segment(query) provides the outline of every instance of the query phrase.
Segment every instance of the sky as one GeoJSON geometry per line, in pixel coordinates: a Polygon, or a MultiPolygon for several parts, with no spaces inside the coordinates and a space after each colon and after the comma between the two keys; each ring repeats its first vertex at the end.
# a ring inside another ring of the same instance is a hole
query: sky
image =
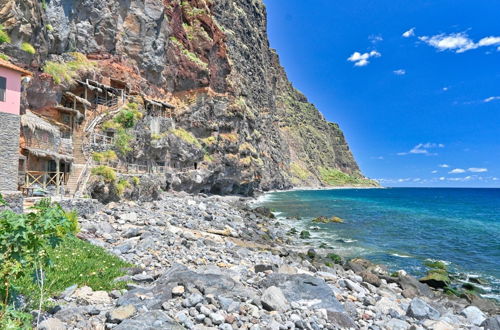
{"type": "Polygon", "coordinates": [[[297,89],[304,93],[330,121],[339,123],[359,165],[366,176],[377,179],[385,186],[466,187],[500,187],[500,2],[496,0],[355,0],[312,0],[264,0],[268,13],[268,30],[271,46],[276,49],[291,81],[297,89]]]}

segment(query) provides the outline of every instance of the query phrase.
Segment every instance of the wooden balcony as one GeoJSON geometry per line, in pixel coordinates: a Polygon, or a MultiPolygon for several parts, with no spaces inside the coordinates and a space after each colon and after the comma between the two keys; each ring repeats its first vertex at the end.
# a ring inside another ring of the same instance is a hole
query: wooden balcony
{"type": "Polygon", "coordinates": [[[35,187],[40,187],[45,189],[50,186],[59,187],[66,184],[69,177],[69,173],[57,172],[33,171],[27,171],[25,177],[25,183],[24,187],[28,188],[35,187]]]}

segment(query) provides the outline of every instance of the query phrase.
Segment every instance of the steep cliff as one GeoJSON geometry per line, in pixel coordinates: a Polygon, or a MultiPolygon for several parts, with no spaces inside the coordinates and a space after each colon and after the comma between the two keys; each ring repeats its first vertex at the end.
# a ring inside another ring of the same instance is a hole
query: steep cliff
{"type": "Polygon", "coordinates": [[[249,194],[256,189],[280,189],[299,186],[340,185],[376,185],[371,181],[364,179],[337,124],[327,122],[316,108],[291,85],[275,51],[270,48],[267,33],[266,10],[261,0],[192,0],[188,1],[162,0],[28,0],[24,1],[0,0],[0,21],[12,42],[0,45],[0,52],[7,54],[15,62],[40,71],[28,88],[25,108],[35,109],[60,101],[62,92],[70,86],[54,84],[42,68],[47,61],[62,62],[68,52],[80,52],[98,64],[90,75],[95,79],[111,78],[126,82],[132,93],[170,102],[176,106],[173,123],[145,116],[137,125],[133,134],[136,142],[124,158],[131,162],[149,163],[174,160],[183,166],[196,163],[197,173],[171,171],[167,177],[168,184],[177,189],[223,193],[249,194]],[[24,41],[34,46],[36,53],[30,54],[19,47],[24,41]]]}

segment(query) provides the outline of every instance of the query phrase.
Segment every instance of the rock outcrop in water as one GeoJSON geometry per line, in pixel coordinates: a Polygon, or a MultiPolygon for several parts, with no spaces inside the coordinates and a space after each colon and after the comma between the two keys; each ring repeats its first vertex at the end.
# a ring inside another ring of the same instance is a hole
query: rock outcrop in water
{"type": "MultiPolygon", "coordinates": [[[[24,1],[0,0],[0,22],[12,39],[11,44],[0,44],[0,51],[10,56],[12,60],[35,71],[42,68],[47,61],[64,61],[68,52],[80,52],[96,62],[98,70],[87,75],[96,80],[111,79],[126,83],[132,93],[170,102],[176,106],[173,127],[188,132],[195,140],[182,139],[182,134],[172,134],[172,127],[152,124],[153,119],[146,116],[136,127],[134,134],[137,142],[124,158],[131,162],[150,164],[173,157],[184,166],[196,167],[196,173],[185,174],[174,171],[170,173],[166,184],[176,189],[199,192],[252,194],[253,190],[283,189],[295,186],[343,185],[377,185],[363,177],[338,125],[326,121],[321,114],[288,80],[275,51],[270,49],[266,28],[266,12],[261,0],[192,0],[188,1],[168,0],[102,0],[80,1],[54,0],[47,1],[29,0],[24,1]],[[32,43],[37,53],[30,54],[19,49],[21,42],[32,43]],[[150,131],[152,126],[161,128],[157,131],[150,131]]],[[[24,108],[34,110],[59,102],[67,86],[55,86],[46,74],[38,73],[27,90],[24,108]]]]}

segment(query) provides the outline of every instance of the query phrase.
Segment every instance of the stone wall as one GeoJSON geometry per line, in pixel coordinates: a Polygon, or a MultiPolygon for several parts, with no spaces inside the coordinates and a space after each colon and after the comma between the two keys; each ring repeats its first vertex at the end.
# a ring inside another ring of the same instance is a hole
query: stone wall
{"type": "Polygon", "coordinates": [[[0,121],[1,125],[0,134],[0,191],[17,191],[18,175],[19,149],[20,123],[20,116],[12,114],[0,112],[0,121]]]}

